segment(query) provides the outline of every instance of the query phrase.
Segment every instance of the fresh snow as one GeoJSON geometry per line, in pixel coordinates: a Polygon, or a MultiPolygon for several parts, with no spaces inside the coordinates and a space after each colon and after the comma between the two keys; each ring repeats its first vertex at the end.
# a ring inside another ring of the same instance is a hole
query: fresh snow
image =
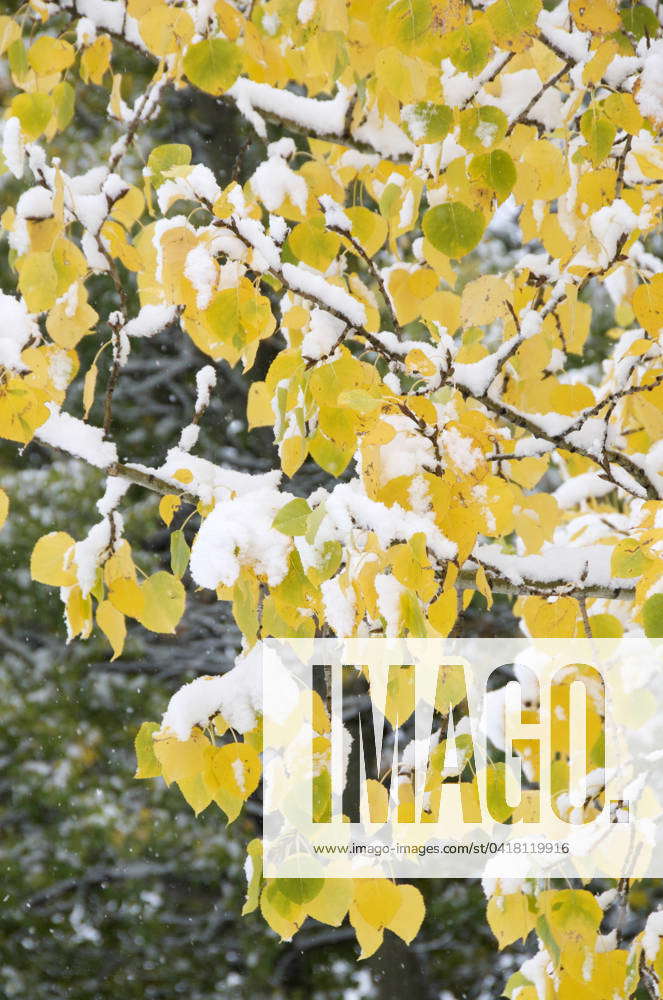
{"type": "Polygon", "coordinates": [[[188,739],[194,726],[204,726],[213,715],[220,713],[232,728],[242,735],[255,727],[261,706],[261,655],[256,646],[248,655],[237,660],[234,668],[223,675],[200,677],[181,687],[171,698],[162,720],[161,735],[171,732],[182,742],[188,739]]]}
{"type": "Polygon", "coordinates": [[[96,580],[97,570],[103,554],[110,546],[112,534],[111,527],[111,517],[113,521],[115,537],[120,537],[122,532],[122,516],[113,512],[109,517],[105,517],[91,528],[86,537],[73,546],[73,561],[79,586],[83,597],[87,597],[94,586],[96,580]]]}
{"type": "Polygon", "coordinates": [[[163,304],[150,304],[142,307],[136,317],[127,322],[123,329],[125,334],[130,337],[138,337],[149,338],[154,336],[175,320],[178,311],[175,306],[163,304]]]}
{"type": "Polygon", "coordinates": [[[286,283],[293,291],[316,300],[323,306],[342,315],[352,327],[362,327],[366,322],[365,307],[352,296],[339,287],[330,283],[321,276],[308,271],[303,266],[286,263],[282,267],[282,275],[286,283]]]}
{"type": "Polygon", "coordinates": [[[130,479],[120,476],[109,476],[106,482],[106,487],[104,495],[96,504],[97,509],[103,517],[107,517],[110,513],[116,509],[119,503],[132,484],[130,479]]]}
{"type": "Polygon", "coordinates": [[[260,164],[250,179],[251,186],[256,195],[262,202],[267,210],[272,213],[279,210],[285,199],[289,197],[293,204],[304,214],[308,198],[308,188],[305,178],[291,170],[285,159],[277,152],[260,164]]]}
{"type": "Polygon", "coordinates": [[[663,40],[657,40],[646,49],[639,87],[636,96],[636,101],[642,114],[651,119],[659,126],[663,123],[663,40]]]}
{"type": "Polygon", "coordinates": [[[215,369],[212,365],[206,365],[200,369],[196,374],[196,383],[197,395],[195,407],[195,413],[199,414],[206,409],[209,404],[211,393],[217,382],[217,377],[215,369]]]}
{"type": "Polygon", "coordinates": [[[2,136],[2,151],[7,167],[16,178],[20,179],[23,175],[25,155],[25,146],[23,141],[19,119],[14,116],[5,121],[2,136]]]}
{"type": "Polygon", "coordinates": [[[291,547],[291,539],[272,527],[275,516],[291,496],[270,486],[249,490],[241,496],[219,501],[203,522],[192,546],[190,568],[193,579],[198,586],[214,589],[220,585],[231,586],[236,582],[242,566],[250,565],[258,576],[265,576],[270,586],[275,586],[282,581],[288,571],[288,558],[291,547]]]}
{"type": "Polygon", "coordinates": [[[317,135],[331,135],[340,136],[345,128],[345,120],[350,98],[350,92],[340,86],[334,99],[326,101],[305,97],[261,83],[240,77],[226,93],[236,102],[239,111],[248,119],[262,139],[266,136],[266,126],[261,114],[270,115],[294,124],[317,135]]]}
{"type": "Polygon", "coordinates": [[[104,469],[118,461],[116,446],[111,442],[104,440],[102,429],[91,425],[60,411],[54,403],[45,403],[51,414],[45,423],[38,428],[35,436],[43,443],[64,451],[85,461],[89,464],[98,468],[104,469]]]}
{"type": "Polygon", "coordinates": [[[326,311],[317,307],[311,310],[309,328],[304,337],[301,348],[304,357],[317,360],[330,353],[332,349],[342,335],[346,324],[326,311]]]}
{"type": "Polygon", "coordinates": [[[571,478],[556,489],[553,494],[560,508],[569,509],[590,498],[600,498],[608,494],[615,486],[595,472],[587,472],[571,478]]]}
{"type": "Polygon", "coordinates": [[[33,340],[37,341],[40,336],[39,326],[28,312],[24,301],[0,292],[0,366],[17,371],[24,371],[26,367],[21,360],[21,351],[33,340]]]}

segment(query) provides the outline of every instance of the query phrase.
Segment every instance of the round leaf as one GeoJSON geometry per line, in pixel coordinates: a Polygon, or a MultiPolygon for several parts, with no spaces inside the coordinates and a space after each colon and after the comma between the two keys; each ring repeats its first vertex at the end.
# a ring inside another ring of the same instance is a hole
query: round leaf
{"type": "Polygon", "coordinates": [[[485,227],[485,219],[480,211],[474,211],[459,201],[433,207],[426,212],[423,219],[423,232],[434,248],[452,258],[459,258],[471,251],[479,243],[485,227]]]}
{"type": "Polygon", "coordinates": [[[213,38],[204,40],[191,46],[184,57],[184,70],[190,82],[201,89],[214,95],[220,95],[232,85],[242,70],[242,60],[240,51],[235,45],[225,39],[213,38]]]}
{"type": "Polygon", "coordinates": [[[663,594],[655,594],[646,601],[643,608],[643,618],[645,633],[649,638],[663,638],[663,594]]]}
{"type": "Polygon", "coordinates": [[[175,633],[175,628],[183,615],[185,604],[185,590],[179,579],[164,571],[160,571],[148,578],[140,588],[144,598],[144,605],[141,611],[139,620],[144,627],[154,632],[167,633],[175,633]]]}
{"type": "Polygon", "coordinates": [[[277,514],[273,523],[273,527],[284,534],[293,536],[298,535],[304,535],[307,529],[308,519],[311,513],[311,509],[306,501],[301,498],[295,498],[283,507],[277,514]]]}

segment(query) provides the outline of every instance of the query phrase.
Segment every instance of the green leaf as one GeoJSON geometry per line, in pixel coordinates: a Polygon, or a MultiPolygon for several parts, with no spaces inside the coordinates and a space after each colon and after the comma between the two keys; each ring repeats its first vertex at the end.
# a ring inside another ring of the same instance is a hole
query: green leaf
{"type": "Polygon", "coordinates": [[[444,44],[444,50],[457,70],[472,75],[479,73],[486,65],[492,46],[491,38],[485,26],[479,22],[469,25],[463,25],[450,33],[444,44]]]}
{"type": "Polygon", "coordinates": [[[314,822],[319,823],[327,823],[331,822],[331,777],[328,770],[324,769],[321,773],[314,776],[312,783],[312,814],[314,822]]]}
{"type": "Polygon", "coordinates": [[[63,131],[68,125],[73,118],[75,106],[75,92],[72,86],[64,80],[55,87],[52,94],[58,131],[63,131]]]}
{"type": "Polygon", "coordinates": [[[164,181],[163,176],[164,172],[175,166],[188,166],[191,162],[192,154],[189,145],[177,143],[170,143],[155,147],[151,152],[147,161],[147,165],[151,172],[152,182],[156,188],[164,181]]]}
{"type": "Polygon", "coordinates": [[[440,141],[448,134],[454,119],[450,108],[446,105],[426,101],[422,101],[415,104],[405,106],[402,110],[401,117],[410,138],[417,143],[434,143],[440,141]]]}
{"type": "Polygon", "coordinates": [[[295,498],[287,504],[279,511],[274,519],[273,526],[275,529],[286,535],[293,536],[305,535],[307,529],[308,519],[312,512],[306,500],[299,498],[295,498]]]}
{"type": "Polygon", "coordinates": [[[136,736],[134,743],[137,761],[137,769],[134,777],[140,779],[146,779],[160,776],[163,771],[154,751],[153,734],[161,728],[158,723],[148,721],[142,724],[136,736]]]}
{"type": "Polygon", "coordinates": [[[318,430],[310,440],[309,445],[310,455],[317,465],[334,477],[340,476],[348,465],[355,451],[355,443],[345,445],[333,441],[318,430]]]}
{"type": "Polygon", "coordinates": [[[650,561],[637,539],[627,538],[617,544],[613,551],[611,559],[611,572],[613,576],[623,578],[634,578],[642,575],[648,567],[650,561]]]}
{"type": "Polygon", "coordinates": [[[221,343],[233,345],[236,349],[241,350],[245,345],[245,335],[240,321],[238,292],[236,288],[228,288],[217,293],[212,302],[203,314],[209,328],[221,343]]]}
{"type": "Polygon", "coordinates": [[[487,9],[487,16],[497,42],[509,42],[516,36],[535,29],[538,16],[542,7],[541,0],[498,0],[487,9]]]}
{"type": "Polygon", "coordinates": [[[430,0],[378,0],[372,4],[371,19],[373,30],[378,30],[381,38],[385,39],[384,44],[394,44],[404,46],[410,45],[422,38],[430,26],[432,18],[432,8],[430,0]]]}
{"type": "Polygon", "coordinates": [[[645,633],[649,638],[663,638],[663,594],[655,594],[648,598],[643,607],[643,618],[645,633]]]}
{"type": "Polygon", "coordinates": [[[636,4],[632,6],[626,6],[620,13],[625,30],[635,36],[638,40],[648,35],[653,38],[656,34],[659,26],[656,16],[652,10],[643,4],[636,4]]]}
{"type": "Polygon", "coordinates": [[[504,823],[513,812],[513,808],[506,803],[505,790],[505,776],[506,768],[504,762],[497,762],[488,766],[486,773],[486,799],[490,814],[497,822],[504,823]]]}
{"type": "Polygon", "coordinates": [[[11,72],[16,81],[20,83],[25,77],[29,71],[27,51],[22,38],[18,38],[7,48],[7,55],[11,72]]]}
{"type": "Polygon", "coordinates": [[[608,614],[597,614],[589,617],[589,624],[594,638],[620,638],[623,634],[623,629],[622,625],[614,615],[608,614]]]}
{"type": "Polygon", "coordinates": [[[52,96],[42,93],[23,93],[15,97],[11,105],[11,113],[19,118],[22,130],[30,141],[37,139],[47,126],[53,113],[54,103],[52,96]]]}
{"type": "Polygon", "coordinates": [[[171,567],[173,573],[176,577],[181,578],[186,570],[189,562],[191,550],[181,529],[173,532],[170,538],[171,567]]]}
{"type": "Polygon", "coordinates": [[[596,105],[592,105],[583,115],[580,122],[580,130],[588,145],[589,158],[595,167],[601,164],[611,151],[616,134],[616,127],[604,115],[600,113],[596,105]]]}
{"type": "Polygon", "coordinates": [[[320,893],[324,884],[324,878],[304,878],[300,876],[296,876],[291,878],[277,878],[275,881],[275,886],[279,893],[291,902],[299,905],[310,902],[320,893]]]}
{"type": "Polygon", "coordinates": [[[479,243],[485,227],[485,220],[480,210],[474,211],[458,201],[446,204],[435,206],[427,211],[423,218],[423,228],[424,234],[434,248],[452,258],[460,258],[469,252],[479,243]]]}
{"type": "Polygon", "coordinates": [[[254,911],[258,907],[262,874],[262,844],[261,840],[256,838],[249,843],[247,847],[247,861],[250,861],[250,877],[245,902],[242,911],[243,916],[254,911]]]}
{"type": "Polygon", "coordinates": [[[502,150],[493,150],[492,152],[474,157],[470,164],[469,171],[470,177],[481,181],[496,193],[499,203],[507,198],[514,186],[517,178],[516,168],[510,155],[502,150]]]}
{"type": "Polygon", "coordinates": [[[476,108],[468,109],[461,114],[460,123],[460,142],[469,152],[483,154],[498,144],[505,137],[508,124],[508,119],[502,110],[491,105],[486,105],[476,108]]]}
{"type": "Polygon", "coordinates": [[[242,55],[236,45],[224,39],[216,38],[209,38],[190,46],[185,54],[183,64],[186,75],[192,84],[209,93],[218,96],[231,87],[242,70],[242,55]]]}
{"type": "Polygon", "coordinates": [[[249,643],[252,644],[256,637],[259,625],[258,614],[258,591],[257,582],[245,573],[241,573],[233,588],[233,595],[232,612],[238,626],[249,643]]]}

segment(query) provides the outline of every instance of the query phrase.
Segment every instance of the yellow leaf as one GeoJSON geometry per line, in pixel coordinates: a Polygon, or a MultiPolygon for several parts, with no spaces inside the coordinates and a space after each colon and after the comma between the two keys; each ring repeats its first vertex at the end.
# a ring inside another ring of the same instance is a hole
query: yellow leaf
{"type": "Polygon", "coordinates": [[[375,779],[366,779],[366,790],[370,817],[372,823],[386,823],[388,818],[389,808],[389,793],[385,785],[375,779]]]}
{"type": "Polygon", "coordinates": [[[109,600],[117,610],[128,616],[140,621],[144,609],[145,601],[144,593],[134,578],[116,577],[110,583],[109,600]]]}
{"type": "Polygon", "coordinates": [[[242,909],[243,916],[254,911],[259,906],[259,892],[262,874],[262,843],[257,837],[247,845],[247,857],[246,861],[249,866],[247,870],[248,885],[247,890],[246,900],[242,909]]]}
{"type": "Polygon", "coordinates": [[[315,215],[313,219],[295,226],[289,234],[288,243],[297,258],[312,267],[324,273],[338,252],[341,242],[338,236],[325,230],[323,215],[315,215]]]}
{"type": "Polygon", "coordinates": [[[520,891],[505,894],[492,894],[487,907],[487,920],[498,941],[498,945],[501,950],[520,938],[525,939],[536,924],[537,915],[534,900],[520,891]]]}
{"type": "Polygon", "coordinates": [[[366,252],[369,257],[374,257],[385,241],[388,233],[388,224],[382,216],[362,206],[358,206],[344,210],[351,223],[351,234],[366,252]]]}
{"type": "Polygon", "coordinates": [[[124,615],[116,609],[110,601],[104,600],[98,605],[96,616],[97,623],[111,644],[114,653],[112,660],[116,659],[123,651],[126,634],[126,628],[124,615]]]}
{"type": "Polygon", "coordinates": [[[651,335],[656,337],[663,326],[663,274],[657,274],[649,281],[638,286],[634,292],[632,302],[634,311],[637,318],[642,325],[651,335]]]}
{"type": "Polygon", "coordinates": [[[84,378],[83,396],[83,412],[84,420],[87,420],[91,408],[94,402],[94,397],[98,371],[97,365],[93,363],[90,367],[84,378]]]}
{"type": "Polygon", "coordinates": [[[135,187],[131,187],[126,193],[113,204],[111,213],[113,217],[129,230],[133,225],[142,215],[145,207],[145,200],[143,195],[139,188],[135,187]]]}
{"type": "Polygon", "coordinates": [[[101,235],[107,242],[112,256],[118,258],[128,270],[139,272],[144,266],[138,250],[127,241],[125,229],[119,223],[108,219],[101,228],[101,235]]]}
{"type": "Polygon", "coordinates": [[[461,298],[450,291],[438,291],[429,296],[421,305],[421,317],[433,332],[439,335],[438,326],[444,328],[451,334],[457,329],[460,324],[461,298]]]}
{"type": "Polygon", "coordinates": [[[92,44],[85,48],[81,56],[80,67],[80,75],[85,83],[91,82],[101,86],[105,73],[109,70],[112,51],[112,42],[110,36],[103,34],[98,36],[92,44]]]}
{"type": "Polygon", "coordinates": [[[281,466],[286,476],[291,477],[295,474],[302,464],[308,452],[308,447],[306,442],[302,436],[294,436],[286,439],[281,443],[280,448],[281,466]]]}
{"type": "Polygon", "coordinates": [[[579,611],[577,601],[568,597],[563,597],[549,600],[541,597],[532,596],[525,600],[523,606],[523,617],[532,636],[539,638],[574,638],[576,623],[579,611]]]}
{"type": "Polygon", "coordinates": [[[194,25],[190,16],[186,11],[161,4],[154,4],[139,21],[139,32],[146,45],[154,55],[161,58],[178,52],[186,48],[194,35],[194,25]]]}
{"type": "Polygon", "coordinates": [[[476,580],[477,588],[486,600],[488,611],[492,607],[493,603],[492,591],[488,582],[486,573],[484,567],[480,566],[477,570],[476,575],[476,580]]]}
{"type": "Polygon", "coordinates": [[[202,775],[206,761],[206,750],[211,746],[200,729],[194,729],[187,741],[181,741],[173,736],[164,735],[154,739],[154,753],[161,766],[164,779],[168,785],[174,781],[180,781],[189,779],[197,775],[202,775]]]}
{"type": "Polygon", "coordinates": [[[263,917],[269,925],[279,936],[283,941],[290,941],[301,925],[306,916],[306,910],[303,904],[297,904],[285,898],[278,890],[274,882],[266,884],[260,898],[260,906],[263,917]]]}
{"type": "Polygon", "coordinates": [[[256,427],[268,426],[272,426],[275,420],[275,416],[272,407],[271,395],[265,382],[255,382],[250,385],[247,404],[247,413],[248,425],[250,430],[256,427]]]}
{"type": "Polygon", "coordinates": [[[52,97],[44,93],[22,93],[13,99],[11,106],[12,115],[18,117],[21,124],[21,128],[28,141],[36,140],[47,127],[54,110],[54,102],[52,97]]]}
{"type": "Polygon", "coordinates": [[[312,901],[307,904],[307,909],[309,916],[318,921],[332,926],[340,926],[352,902],[353,894],[353,884],[351,879],[335,878],[325,879],[322,889],[312,901]]]}
{"type": "MultiPolygon", "coordinates": [[[[405,359],[405,363],[409,371],[421,374],[426,377],[430,377],[437,372],[437,366],[419,349],[415,349],[408,352],[405,359]]],[[[379,405],[376,400],[371,400],[375,406],[379,405]]]]}
{"type": "Polygon", "coordinates": [[[400,897],[400,905],[395,914],[386,925],[391,931],[399,936],[409,945],[420,929],[425,913],[425,907],[422,895],[418,889],[411,885],[402,884],[397,886],[400,897]]]}
{"type": "Polygon", "coordinates": [[[398,886],[390,880],[381,878],[371,878],[367,879],[356,879],[354,885],[354,902],[363,920],[376,929],[383,929],[394,918],[402,902],[398,886]]]}
{"type": "Polygon", "coordinates": [[[616,8],[615,0],[570,0],[569,9],[578,28],[582,31],[590,31],[596,34],[605,35],[618,30],[621,26],[621,20],[616,8]]]}
{"type": "Polygon", "coordinates": [[[0,56],[16,41],[21,38],[21,27],[16,21],[9,17],[4,15],[0,17],[0,56]]]}
{"type": "Polygon", "coordinates": [[[193,475],[190,469],[183,468],[176,471],[173,478],[180,482],[184,484],[190,484],[193,480],[193,475]]]}
{"type": "Polygon", "coordinates": [[[58,39],[45,35],[37,39],[28,52],[28,61],[32,69],[39,75],[62,72],[74,62],[76,53],[74,47],[68,42],[62,39],[58,39]]]}
{"type": "Polygon", "coordinates": [[[562,151],[550,141],[536,139],[525,146],[522,155],[523,168],[519,168],[514,194],[518,201],[549,200],[560,196],[567,191],[570,185],[570,177],[568,167],[562,151]]]}
{"type": "Polygon", "coordinates": [[[181,793],[196,815],[205,810],[213,800],[213,796],[199,773],[190,778],[179,780],[177,783],[181,793]]]}
{"type": "Polygon", "coordinates": [[[508,317],[509,313],[506,303],[511,300],[513,294],[504,279],[494,275],[485,275],[468,283],[463,290],[461,303],[460,324],[465,327],[485,325],[498,318],[503,319],[508,317]]]}
{"type": "Polygon", "coordinates": [[[137,761],[137,768],[134,778],[143,779],[161,776],[161,767],[154,753],[153,736],[159,729],[159,724],[152,722],[143,722],[137,734],[134,743],[137,761]]]}
{"type": "Polygon", "coordinates": [[[73,569],[65,567],[65,557],[74,544],[74,539],[65,532],[52,532],[39,539],[33,549],[31,557],[30,568],[32,579],[38,582],[60,587],[67,587],[76,584],[76,575],[73,569]]]}
{"type": "Polygon", "coordinates": [[[353,903],[349,909],[349,916],[350,922],[354,928],[359,944],[361,948],[360,959],[366,959],[376,952],[383,942],[383,932],[382,928],[378,929],[364,919],[356,904],[353,903]]]}
{"type": "Polygon", "coordinates": [[[104,576],[104,581],[109,588],[114,581],[123,578],[131,580],[135,580],[136,573],[131,554],[131,548],[129,544],[126,540],[122,540],[113,553],[106,561],[103,568],[104,576]]]}
{"type": "Polygon", "coordinates": [[[98,313],[87,303],[87,293],[84,285],[80,282],[76,287],[75,305],[72,309],[68,296],[56,302],[49,312],[46,322],[46,326],[49,334],[56,344],[67,349],[75,347],[86,334],[91,333],[98,320],[98,313]]]}
{"type": "Polygon", "coordinates": [[[215,780],[218,786],[231,795],[239,798],[244,801],[253,793],[258,785],[261,771],[260,759],[255,749],[245,742],[234,742],[215,749],[210,758],[211,769],[215,780]]]}
{"type": "Polygon", "coordinates": [[[4,490],[0,489],[0,529],[6,521],[9,511],[9,498],[4,490]]]}
{"type": "Polygon", "coordinates": [[[19,288],[26,302],[29,311],[35,313],[46,311],[54,304],[57,295],[58,277],[51,254],[46,252],[34,252],[27,255],[21,263],[19,279],[19,288]]]}
{"type": "Polygon", "coordinates": [[[84,598],[80,587],[77,585],[72,587],[66,602],[65,615],[68,626],[70,637],[75,637],[79,635],[84,639],[90,635],[92,630],[92,602],[89,596],[84,598]]]}
{"type": "Polygon", "coordinates": [[[24,444],[31,440],[36,429],[48,419],[49,411],[44,404],[51,398],[49,394],[41,389],[31,387],[27,380],[19,377],[7,379],[4,385],[0,384],[0,436],[24,444]]]}
{"type": "Polygon", "coordinates": [[[174,515],[181,505],[181,499],[177,495],[169,494],[162,497],[159,503],[159,513],[166,526],[170,525],[174,515]]]}
{"type": "Polygon", "coordinates": [[[144,602],[138,619],[143,626],[151,631],[163,633],[173,633],[183,614],[185,605],[185,590],[181,581],[174,576],[164,571],[160,571],[148,578],[140,587],[144,602]]]}
{"type": "Polygon", "coordinates": [[[442,636],[448,636],[456,620],[458,612],[458,605],[456,588],[452,586],[444,591],[428,608],[427,616],[430,623],[435,630],[442,636]]]}

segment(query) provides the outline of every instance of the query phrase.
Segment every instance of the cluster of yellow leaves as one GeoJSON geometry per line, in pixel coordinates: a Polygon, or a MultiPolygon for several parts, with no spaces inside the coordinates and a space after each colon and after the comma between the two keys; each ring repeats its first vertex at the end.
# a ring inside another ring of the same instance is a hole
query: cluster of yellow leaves
{"type": "MultiPolygon", "coordinates": [[[[606,367],[607,389],[615,388],[620,363],[636,359],[640,391],[627,394],[617,404],[624,455],[645,455],[663,434],[662,277],[643,278],[622,256],[656,227],[662,206],[657,121],[643,117],[637,83],[631,92],[601,86],[614,56],[631,57],[639,40],[657,32],[656,17],[645,6],[570,0],[573,24],[589,34],[589,56],[570,82],[563,53],[538,30],[541,0],[497,0],[489,6],[427,0],[327,0],[305,14],[290,0],[259,0],[244,13],[225,0],[216,0],[210,20],[201,25],[196,4],[127,0],[133,43],[156,60],[152,84],[191,85],[219,98],[241,77],[279,89],[295,81],[310,96],[352,92],[344,135],[374,137],[383,119],[412,157],[364,156],[350,146],[309,137],[306,149],[278,164],[283,192],[266,191],[257,175],[210,200],[198,186],[189,147],[174,143],[152,150],[142,181],[110,203],[93,242],[106,263],[137,286],[141,306],[173,305],[191,342],[213,360],[251,368],[261,344],[279,328],[287,344],[248,395],[249,426],[273,426],[283,472],[292,477],[309,457],[331,476],[341,476],[357,453],[366,497],[394,513],[427,514],[456,555],[438,559],[423,530],[390,545],[360,526],[344,546],[337,539],[316,545],[326,508],[295,499],[278,511],[273,529],[293,538],[286,576],[266,593],[266,580],[245,564],[231,587],[219,587],[249,645],[259,636],[312,636],[326,624],[322,585],[335,578],[354,611],[353,627],[369,619],[392,633],[446,637],[477,590],[492,604],[489,574],[480,564],[465,590],[457,593],[458,576],[478,540],[494,540],[508,553],[535,554],[575,517],[537,488],[548,469],[549,454],[527,454],[530,432],[476,400],[499,382],[500,406],[517,415],[579,419],[605,397],[601,389],[564,374],[568,355],[582,356],[590,335],[591,308],[581,297],[586,281],[624,266],[612,337],[620,353],[606,367]],[[326,352],[311,356],[317,301],[290,288],[283,272],[238,236],[231,218],[239,205],[244,221],[267,226],[276,212],[286,223],[279,261],[304,268],[361,307],[364,322],[348,325],[326,352]],[[527,260],[507,275],[478,275],[467,255],[479,244],[496,208],[514,194],[524,243],[538,243],[550,261],[527,260]],[[565,98],[559,126],[551,129],[524,113],[512,121],[501,107],[520,72],[555,83],[565,98]],[[595,217],[618,199],[632,222],[612,249],[595,217]],[[375,582],[379,574],[388,574],[400,587],[395,617],[386,621],[375,582]],[[458,73],[483,86],[482,99],[453,99],[445,78],[458,73]],[[341,205],[350,228],[330,226],[320,205],[325,195],[341,205]],[[511,342],[503,370],[477,381],[479,367],[511,342]],[[630,147],[642,180],[625,183],[625,160],[630,147]],[[497,50],[511,55],[500,72],[484,74],[497,50]],[[302,536],[315,555],[305,568],[295,542],[302,536]],[[395,470],[394,455],[417,456],[410,471],[395,470]],[[192,260],[203,261],[207,287],[193,280],[192,260]],[[388,363],[380,358],[380,331],[389,328],[388,363]],[[638,323],[642,334],[622,346],[621,333],[638,323]],[[184,202],[188,213],[159,224],[184,202]],[[540,317],[522,336],[521,320],[540,317]],[[441,147],[452,136],[451,160],[441,147]]],[[[28,219],[9,206],[0,221],[14,240],[10,258],[19,292],[42,337],[21,350],[21,369],[0,369],[0,437],[27,444],[79,372],[78,344],[95,331],[100,317],[88,300],[89,267],[60,170],[56,164],[51,215],[28,219]]],[[[74,115],[76,78],[107,93],[110,118],[127,124],[132,80],[118,70],[110,33],[27,33],[21,21],[0,16],[0,54],[7,58],[13,91],[6,100],[6,117],[19,123],[18,145],[49,142],[67,128],[74,115]]],[[[171,569],[139,580],[128,543],[118,539],[104,553],[89,593],[79,584],[74,538],[54,531],[38,541],[30,561],[33,579],[63,589],[69,635],[89,636],[95,619],[118,657],[124,646],[127,616],[156,632],[173,632],[183,612],[188,545],[180,528],[171,535],[171,569]]],[[[555,963],[558,996],[631,995],[641,953],[595,949],[600,913],[589,892],[497,893],[488,916],[502,946],[535,929],[555,963]]],[[[424,905],[416,889],[387,881],[287,879],[262,883],[255,843],[246,912],[258,907],[281,937],[291,937],[308,915],[336,926],[348,913],[365,957],[379,947],[386,927],[409,942],[420,925],[424,905]]],[[[213,735],[196,730],[186,743],[144,727],[138,739],[139,775],[174,781],[197,813],[214,801],[232,821],[259,781],[258,735],[235,743],[217,718],[213,735]]],[[[606,534],[614,577],[635,583],[635,618],[648,635],[663,635],[663,595],[651,593],[661,574],[660,502],[643,503],[637,532],[606,534]]],[[[514,606],[531,635],[564,637],[584,634],[584,618],[574,597],[530,595],[514,606]]],[[[596,637],[622,635],[620,618],[589,601],[588,626],[596,637]]],[[[556,450],[571,478],[600,469],[590,449],[556,450]]],[[[92,413],[102,344],[84,379],[83,417],[92,413]]],[[[539,985],[518,972],[508,988],[522,1000],[540,1000],[539,985]]],[[[562,753],[552,783],[559,796],[568,783],[568,765],[562,753]]],[[[443,785],[434,767],[427,788],[436,812],[443,785]]],[[[503,773],[491,769],[493,806],[500,810],[503,773]]],[[[390,715],[404,714],[406,687],[391,693],[390,715]]],[[[159,507],[168,526],[180,501],[168,495],[159,507]]],[[[31,14],[47,23],[51,11],[39,0],[31,0],[31,14]]],[[[385,790],[381,784],[372,791],[375,809],[384,808],[385,790]]],[[[609,515],[615,505],[592,500],[594,513],[609,515]]],[[[7,515],[7,498],[0,490],[0,525],[7,515]]]]}
{"type": "Polygon", "coordinates": [[[86,638],[91,634],[94,620],[113,648],[113,660],[122,653],[126,637],[126,617],[132,618],[151,631],[162,633],[174,633],[185,607],[185,590],[179,578],[164,571],[158,571],[139,582],[129,543],[122,539],[115,547],[109,546],[97,570],[95,582],[88,593],[82,590],[77,573],[75,541],[68,533],[57,531],[41,536],[33,549],[30,566],[31,576],[35,581],[60,588],[63,596],[69,638],[86,638]]]}
{"type": "Polygon", "coordinates": [[[360,959],[369,958],[382,944],[385,929],[390,930],[409,944],[418,932],[424,917],[424,902],[420,891],[412,885],[397,884],[387,879],[310,878],[296,877],[269,879],[259,892],[260,871],[254,868],[253,879],[249,887],[244,913],[250,912],[259,905],[263,916],[272,929],[284,940],[290,940],[308,917],[332,926],[340,926],[347,915],[356,934],[361,950],[360,959]]]}
{"type": "Polygon", "coordinates": [[[541,977],[537,978],[533,970],[521,970],[510,976],[504,994],[510,998],[516,995],[527,1000],[541,1000],[543,986],[546,1000],[557,998],[594,998],[598,996],[609,996],[626,1000],[634,993],[639,981],[639,960],[643,945],[637,938],[629,951],[618,947],[606,948],[599,934],[603,911],[592,893],[584,889],[548,889],[537,893],[532,883],[527,890],[511,892],[498,888],[489,900],[487,912],[488,920],[501,949],[535,931],[552,965],[552,975],[548,975],[547,960],[541,968],[541,977]]]}
{"type": "MultiPolygon", "coordinates": [[[[307,878],[296,875],[296,856],[293,860],[293,876],[288,878],[263,879],[260,842],[256,840],[247,845],[251,862],[244,914],[251,912],[259,906],[266,921],[282,939],[290,940],[308,917],[338,927],[348,915],[361,947],[361,958],[367,958],[379,948],[386,928],[408,943],[416,936],[424,916],[424,903],[420,891],[411,885],[398,885],[386,879],[365,879],[307,878]]],[[[181,741],[161,730],[156,723],[144,722],[136,738],[137,778],[162,777],[168,785],[174,781],[193,810],[198,814],[214,802],[226,815],[229,824],[238,817],[243,804],[256,789],[261,776],[259,728],[246,734],[242,743],[233,739],[225,721],[217,714],[206,733],[195,727],[187,741],[181,741]]]]}

